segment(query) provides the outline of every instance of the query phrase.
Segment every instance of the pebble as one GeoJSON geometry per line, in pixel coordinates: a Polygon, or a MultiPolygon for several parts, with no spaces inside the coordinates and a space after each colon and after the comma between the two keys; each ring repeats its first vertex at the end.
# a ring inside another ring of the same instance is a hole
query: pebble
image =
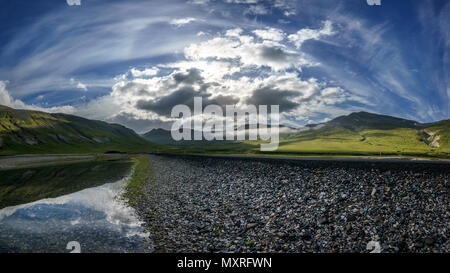
{"type": "Polygon", "coordinates": [[[367,243],[377,238],[383,252],[391,253],[402,252],[450,252],[448,225],[450,218],[448,203],[450,168],[444,164],[394,163],[338,163],[314,161],[295,162],[291,161],[236,159],[197,157],[153,156],[151,157],[156,179],[147,185],[145,195],[136,202],[135,209],[141,217],[150,213],[155,217],[143,217],[149,230],[153,230],[152,241],[163,243],[163,251],[170,252],[367,252],[367,243]]]}

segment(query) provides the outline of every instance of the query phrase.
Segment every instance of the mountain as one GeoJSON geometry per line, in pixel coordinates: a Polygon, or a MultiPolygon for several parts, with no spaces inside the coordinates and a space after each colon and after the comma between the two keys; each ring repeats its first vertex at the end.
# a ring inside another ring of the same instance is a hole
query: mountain
{"type": "Polygon", "coordinates": [[[366,129],[382,129],[384,130],[400,128],[414,128],[418,129],[424,126],[415,121],[390,116],[386,115],[381,115],[372,113],[364,112],[356,112],[350,114],[346,116],[340,116],[332,120],[325,123],[317,124],[307,125],[307,127],[312,129],[317,128],[329,129],[330,128],[340,127],[355,131],[366,129]]]}
{"type": "Polygon", "coordinates": [[[279,152],[326,153],[335,153],[371,155],[418,155],[448,157],[450,154],[450,120],[446,120],[430,123],[421,123],[411,120],[365,112],[357,112],[345,116],[341,116],[324,123],[309,125],[301,129],[296,133],[286,135],[280,144],[279,152]]]}
{"type": "Polygon", "coordinates": [[[229,143],[233,141],[218,141],[212,140],[214,141],[200,140],[194,140],[194,135],[195,131],[190,129],[191,140],[184,140],[176,141],[172,138],[171,131],[159,128],[157,129],[153,129],[148,132],[141,135],[145,139],[154,143],[165,145],[181,146],[202,145],[217,143],[229,143]]]}
{"type": "MultiPolygon", "coordinates": [[[[211,144],[215,144],[223,142],[230,143],[234,141],[225,141],[227,140],[220,141],[208,141],[204,140],[194,141],[184,140],[176,141],[172,138],[170,130],[166,130],[161,128],[156,128],[158,129],[153,129],[146,133],[142,134],[142,137],[152,142],[160,144],[169,145],[188,145],[211,144]]],[[[246,133],[246,139],[248,139],[249,129],[252,127],[248,124],[246,124],[239,127],[240,128],[235,128],[235,132],[246,133]]],[[[279,125],[280,133],[291,133],[296,131],[296,129],[283,125],[279,125]]],[[[195,131],[191,130],[190,134],[191,136],[191,140],[193,140],[195,131]]],[[[260,124],[253,125],[257,128],[260,128],[260,124]]],[[[225,133],[223,133],[223,139],[227,138],[226,137],[225,133]]],[[[267,129],[271,127],[270,123],[267,127],[267,129]]]]}
{"type": "Polygon", "coordinates": [[[144,138],[149,141],[160,144],[176,145],[177,143],[171,136],[171,131],[159,128],[157,129],[153,129],[148,132],[141,135],[144,138]]]}
{"type": "MultiPolygon", "coordinates": [[[[174,152],[251,154],[260,152],[261,140],[253,141],[249,140],[241,141],[174,141],[171,136],[171,132],[163,129],[155,129],[140,136],[132,130],[120,125],[93,120],[65,114],[52,114],[43,112],[26,110],[18,110],[0,105],[0,155],[40,153],[101,153],[109,151],[131,152],[166,151],[174,152]]],[[[418,156],[450,158],[450,120],[446,120],[429,123],[421,123],[414,121],[395,117],[364,112],[359,112],[336,118],[327,122],[309,125],[299,129],[295,129],[280,125],[280,141],[278,150],[272,153],[279,154],[312,155],[349,155],[418,156]]],[[[235,129],[235,132],[248,134],[250,126],[246,125],[235,129]]],[[[191,129],[191,137],[195,133],[191,129]]]]}
{"type": "MultiPolygon", "coordinates": [[[[345,116],[341,116],[324,123],[308,125],[298,130],[280,125],[280,143],[277,151],[270,153],[304,155],[328,155],[399,156],[421,156],[450,158],[450,120],[445,120],[432,123],[421,123],[411,120],[365,112],[357,112],[345,116]]],[[[173,141],[169,130],[155,129],[143,135],[146,139],[158,143],[181,147],[184,152],[207,153],[229,153],[234,154],[251,153],[260,153],[260,147],[261,141],[185,141],[177,142],[173,141]]],[[[249,129],[247,125],[238,130],[249,129]]]]}
{"type": "Polygon", "coordinates": [[[154,145],[140,137],[132,130],[117,124],[111,124],[101,121],[91,120],[71,115],[63,114],[52,114],[43,112],[26,110],[18,110],[0,105],[0,155],[11,154],[36,153],[75,153],[116,151],[129,152],[148,151],[152,149],[154,145]]]}

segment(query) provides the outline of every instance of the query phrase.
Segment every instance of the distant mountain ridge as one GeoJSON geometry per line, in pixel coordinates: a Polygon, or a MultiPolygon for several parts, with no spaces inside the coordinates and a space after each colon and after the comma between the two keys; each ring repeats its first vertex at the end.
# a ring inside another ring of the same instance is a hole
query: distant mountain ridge
{"type": "Polygon", "coordinates": [[[415,121],[386,115],[383,115],[366,112],[355,112],[348,115],[336,117],[336,118],[324,123],[307,125],[308,128],[313,128],[317,126],[325,128],[336,127],[341,127],[352,130],[356,130],[364,128],[378,129],[382,129],[386,130],[388,129],[403,128],[412,128],[419,129],[425,126],[415,121]]]}
{"type": "MultiPolygon", "coordinates": [[[[184,140],[176,141],[172,138],[170,130],[160,128],[156,128],[149,131],[141,135],[144,138],[152,142],[160,144],[169,145],[197,145],[203,142],[206,144],[210,144],[218,141],[210,141],[202,140],[196,141],[184,140]]],[[[248,139],[248,131],[251,127],[251,124],[246,124],[234,129],[236,132],[244,130],[246,131],[246,139],[248,139]]],[[[280,133],[291,132],[295,132],[296,129],[283,125],[279,125],[280,133]]],[[[195,139],[194,138],[194,132],[196,131],[191,129],[190,136],[191,134],[191,140],[195,139]]],[[[223,140],[219,142],[234,142],[225,140],[225,133],[223,133],[223,140]]],[[[253,124],[256,128],[260,128],[261,124],[253,124]]],[[[270,124],[266,127],[271,128],[270,124]]]]}
{"type": "MultiPolygon", "coordinates": [[[[421,123],[416,121],[389,116],[365,112],[356,112],[345,116],[340,116],[330,121],[318,124],[312,124],[308,125],[297,133],[289,134],[286,139],[295,139],[303,141],[317,139],[325,139],[330,142],[339,142],[339,140],[360,138],[359,144],[355,142],[353,147],[360,146],[359,149],[380,150],[389,150],[388,145],[398,153],[407,153],[409,149],[428,150],[420,145],[424,144],[435,149],[427,152],[443,153],[447,154],[450,149],[450,120],[443,120],[430,123],[421,123]]],[[[345,140],[342,145],[345,146],[345,140]]]]}
{"type": "MultiPolygon", "coordinates": [[[[419,129],[426,126],[415,121],[384,115],[375,114],[366,112],[357,112],[344,116],[340,116],[327,122],[307,125],[303,128],[297,129],[280,124],[281,135],[285,133],[294,134],[307,131],[313,129],[323,129],[323,130],[332,128],[341,127],[356,131],[366,128],[379,129],[412,128],[419,129]],[[283,132],[282,129],[288,129],[283,132]]],[[[159,128],[153,129],[146,133],[142,134],[143,137],[156,143],[169,144],[174,144],[178,143],[172,140],[170,130],[159,128]]],[[[244,126],[240,126],[239,130],[243,129],[248,130],[251,126],[247,124],[244,126]]],[[[191,130],[191,137],[193,138],[194,130],[191,130]]],[[[258,124],[256,128],[260,128],[258,124]]],[[[269,124],[267,128],[271,128],[269,124]]]]}
{"type": "MultiPolygon", "coordinates": [[[[328,149],[333,153],[348,153],[354,150],[361,154],[369,154],[396,153],[401,154],[416,153],[434,153],[447,154],[449,149],[450,133],[450,120],[445,120],[429,123],[420,123],[416,121],[396,117],[365,112],[356,112],[348,115],[337,117],[327,122],[316,124],[311,124],[299,129],[289,128],[289,131],[280,131],[280,153],[284,150],[289,153],[296,151],[318,153],[327,153],[328,149]]],[[[192,151],[200,151],[204,149],[210,151],[225,151],[225,148],[219,146],[222,144],[238,151],[240,146],[225,144],[230,143],[236,144],[240,141],[183,141],[177,142],[172,139],[170,131],[162,129],[154,129],[142,136],[148,140],[157,143],[169,145],[185,145],[198,146],[192,151]]],[[[246,141],[245,151],[249,152],[253,149],[247,145],[252,145],[252,141],[246,141]]],[[[241,127],[248,129],[248,125],[241,127]]]]}
{"type": "Polygon", "coordinates": [[[110,150],[129,151],[139,151],[139,149],[145,150],[153,145],[142,138],[132,130],[117,124],[110,124],[106,122],[86,119],[78,116],[63,114],[52,114],[43,112],[27,110],[19,110],[0,105],[0,154],[31,153],[51,152],[55,153],[68,152],[86,152],[90,151],[103,152],[110,150]]]}
{"type": "MultiPolygon", "coordinates": [[[[52,114],[43,112],[26,110],[18,110],[0,105],[0,155],[43,153],[103,153],[108,151],[123,152],[185,152],[200,153],[204,152],[217,153],[259,153],[261,140],[232,141],[223,140],[209,141],[174,141],[169,130],[155,129],[140,136],[133,131],[121,125],[98,121],[65,114],[52,114]]],[[[419,155],[450,158],[450,119],[429,123],[421,123],[414,121],[395,117],[364,112],[358,112],[336,118],[327,122],[309,125],[299,129],[294,129],[280,124],[280,143],[276,153],[301,155],[306,154],[332,155],[336,154],[353,155],[419,155]]],[[[239,133],[248,135],[249,124],[235,129],[239,133]]],[[[195,131],[191,130],[192,139],[195,131]]]]}

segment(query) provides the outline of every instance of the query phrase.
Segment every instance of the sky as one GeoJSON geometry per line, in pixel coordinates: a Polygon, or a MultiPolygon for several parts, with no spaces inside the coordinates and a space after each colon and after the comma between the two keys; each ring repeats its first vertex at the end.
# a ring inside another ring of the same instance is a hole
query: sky
{"type": "Polygon", "coordinates": [[[111,0],[46,0],[38,1],[18,0],[12,1],[0,0],[0,104],[16,108],[67,113],[124,125],[140,133],[156,128],[169,128],[174,119],[170,117],[171,108],[178,104],[193,105],[193,97],[203,97],[203,104],[234,105],[243,109],[249,105],[280,105],[280,123],[294,127],[327,121],[338,116],[360,111],[391,115],[423,122],[430,122],[449,118],[450,76],[450,0],[381,0],[381,5],[368,5],[367,0],[188,0],[125,1],[111,0]]]}

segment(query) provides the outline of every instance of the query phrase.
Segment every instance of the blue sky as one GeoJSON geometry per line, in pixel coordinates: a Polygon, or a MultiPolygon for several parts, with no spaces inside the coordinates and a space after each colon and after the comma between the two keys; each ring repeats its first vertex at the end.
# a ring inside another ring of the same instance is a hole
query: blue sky
{"type": "Polygon", "coordinates": [[[16,0],[1,2],[0,22],[0,103],[11,107],[69,113],[123,124],[139,132],[158,127],[168,127],[173,120],[167,114],[175,104],[191,104],[193,96],[202,96],[205,103],[224,104],[232,103],[244,108],[249,104],[279,104],[282,112],[282,122],[294,126],[325,121],[337,116],[356,111],[367,111],[392,115],[427,122],[449,118],[450,72],[450,1],[441,0],[381,1],[381,6],[369,6],[365,0],[295,0],[233,0],[149,1],[51,0],[36,1],[16,0]]]}

